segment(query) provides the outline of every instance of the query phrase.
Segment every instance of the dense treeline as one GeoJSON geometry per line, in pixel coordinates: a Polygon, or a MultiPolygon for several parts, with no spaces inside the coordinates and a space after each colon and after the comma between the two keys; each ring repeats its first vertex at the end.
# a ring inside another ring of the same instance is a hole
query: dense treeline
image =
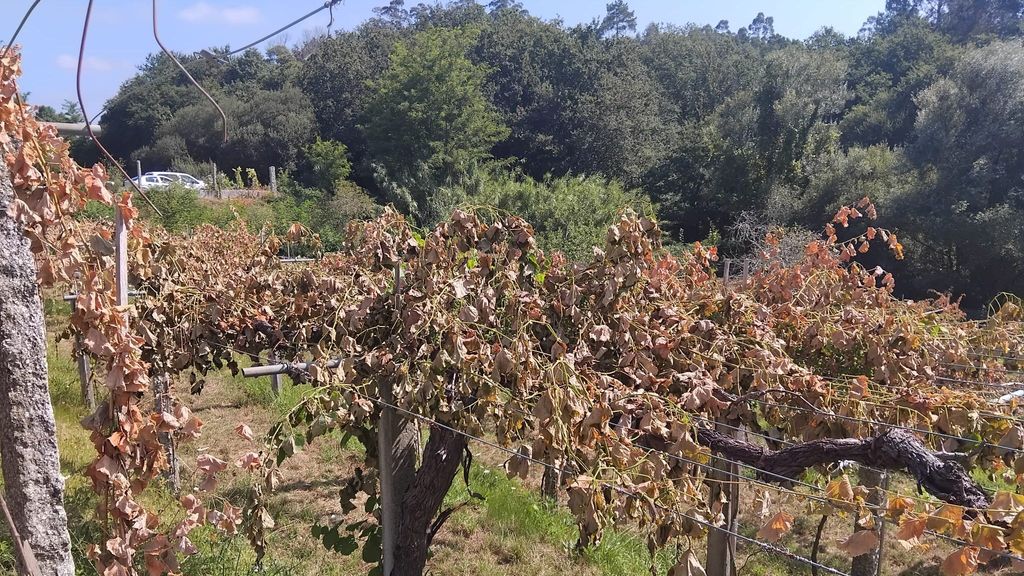
{"type": "Polygon", "coordinates": [[[652,25],[641,31],[625,0],[613,0],[604,16],[577,27],[533,17],[513,0],[496,0],[484,7],[471,0],[406,8],[401,0],[393,0],[356,29],[229,58],[185,56],[185,65],[216,97],[229,116],[229,138],[222,142],[219,116],[165,56],[154,55],[109,103],[102,121],[106,143],[116,155],[161,167],[215,161],[221,168],[278,166],[291,171],[299,200],[338,207],[337,193],[359,204],[391,202],[423,223],[433,223],[459,203],[499,203],[538,222],[540,236],[578,256],[601,227],[612,203],[652,206],[677,242],[711,239],[733,255],[750,249],[733,228],[738,221],[814,230],[840,205],[870,194],[887,226],[899,231],[908,259],[878,263],[895,271],[905,293],[920,294],[929,288],[967,294],[974,305],[1003,290],[1024,294],[1024,0],[893,0],[852,39],[826,27],[802,42],[775,34],[772,18],[759,13],[747,27],[652,25]]]}

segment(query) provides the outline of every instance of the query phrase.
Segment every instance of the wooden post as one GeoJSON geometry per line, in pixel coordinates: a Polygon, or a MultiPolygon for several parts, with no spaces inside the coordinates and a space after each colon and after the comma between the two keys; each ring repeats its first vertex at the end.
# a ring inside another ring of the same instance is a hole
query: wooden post
{"type": "MultiPolygon", "coordinates": [[[[394,566],[394,558],[400,518],[400,507],[396,501],[396,491],[394,485],[394,456],[393,452],[395,433],[397,426],[397,415],[394,410],[386,406],[382,406],[378,430],[378,452],[380,472],[381,519],[383,531],[382,542],[382,576],[389,576],[394,566]]],[[[392,404],[394,401],[391,380],[383,377],[380,381],[379,395],[383,403],[392,404]]],[[[395,266],[395,286],[394,284],[396,314],[400,299],[401,264],[395,266]]]]}
{"type": "Polygon", "coordinates": [[[724,275],[723,273],[724,283],[726,285],[730,282],[732,259],[727,258],[724,263],[724,275]]]}
{"type": "MultiPolygon", "coordinates": [[[[739,467],[737,463],[718,457],[711,457],[711,469],[707,476],[710,487],[710,503],[713,508],[719,509],[724,518],[720,530],[710,529],[707,538],[707,557],[705,565],[708,576],[737,576],[737,551],[734,533],[738,533],[739,485],[739,467]]],[[[715,426],[718,431],[741,439],[746,435],[723,422],[715,426]]]]}
{"type": "MultiPolygon", "coordinates": [[[[881,518],[877,518],[879,545],[877,552],[876,572],[876,576],[883,576],[884,557],[886,534],[886,522],[881,518]]],[[[878,501],[883,504],[886,500],[886,496],[882,493],[889,489],[889,475],[888,471],[882,471],[881,475],[880,490],[876,490],[878,501]]]]}
{"type": "MultiPolygon", "coordinates": [[[[180,492],[180,485],[179,464],[173,439],[169,432],[159,432],[158,438],[165,451],[168,466],[164,474],[170,485],[173,493],[177,496],[180,492]]],[[[160,414],[171,407],[167,405],[167,396],[169,389],[169,375],[165,373],[151,374],[151,384],[154,397],[156,414],[160,414]]]]}
{"type": "Polygon", "coordinates": [[[745,258],[743,261],[743,269],[742,276],[744,284],[749,280],[749,276],[750,260],[745,258]]]}
{"type": "MultiPolygon", "coordinates": [[[[272,391],[275,397],[280,396],[282,388],[281,385],[281,375],[276,373],[269,376],[270,378],[272,391]]],[[[272,348],[268,355],[268,360],[270,364],[275,364],[278,360],[276,353],[272,348]]]]}
{"type": "MultiPolygon", "coordinates": [[[[116,300],[119,307],[127,306],[129,293],[128,284],[127,227],[121,209],[115,207],[115,232],[114,236],[115,254],[116,300]]],[[[164,445],[167,456],[169,469],[165,474],[168,478],[175,493],[179,491],[178,470],[177,459],[173,444],[173,440],[169,434],[162,432],[159,436],[160,443],[164,445]]],[[[158,415],[163,412],[169,377],[165,374],[150,374],[152,391],[154,395],[155,410],[158,415]]],[[[141,161],[137,161],[137,168],[138,182],[140,190],[142,186],[142,172],[141,161]]]]}
{"type": "MultiPolygon", "coordinates": [[[[885,523],[876,513],[874,520],[874,528],[879,537],[879,546],[872,551],[853,558],[850,572],[850,576],[876,576],[881,574],[881,553],[884,542],[884,529],[885,523]]],[[[885,485],[887,478],[887,473],[861,466],[858,469],[859,484],[870,490],[865,502],[878,507],[885,503],[884,493],[880,488],[885,485]]],[[[855,517],[854,531],[864,530],[858,524],[859,517],[855,517]]]]}
{"type": "MultiPolygon", "coordinates": [[[[393,408],[382,404],[380,419],[378,423],[378,456],[380,471],[380,486],[381,520],[383,530],[382,547],[382,576],[390,576],[395,567],[397,546],[402,517],[403,501],[406,493],[416,477],[416,465],[418,445],[417,429],[413,422],[399,416],[393,408]]],[[[378,381],[380,400],[385,404],[394,404],[392,382],[385,378],[378,381]]],[[[400,312],[401,298],[401,271],[399,263],[395,269],[394,305],[397,316],[400,312]]]]}
{"type": "Polygon", "coordinates": [[[31,546],[28,542],[22,539],[11,514],[5,498],[0,493],[0,503],[8,530],[10,534],[15,554],[19,561],[18,565],[25,571],[27,576],[43,576],[31,546]]]}
{"type": "MultiPolygon", "coordinates": [[[[380,474],[381,519],[383,531],[382,544],[382,575],[389,576],[394,566],[394,556],[396,545],[400,509],[396,501],[396,493],[393,483],[393,455],[392,450],[396,416],[393,409],[382,405],[380,420],[378,426],[378,451],[380,474]]],[[[380,381],[379,393],[382,401],[389,404],[394,402],[390,379],[385,378],[380,381]]]]}
{"type": "MultiPolygon", "coordinates": [[[[115,253],[116,301],[118,306],[126,306],[128,302],[128,280],[127,257],[127,229],[121,210],[115,206],[115,232],[114,237],[115,253]]],[[[140,190],[142,185],[142,173],[141,162],[137,160],[137,171],[140,190]]]]}
{"type": "Polygon", "coordinates": [[[271,191],[276,195],[277,191],[276,169],[274,166],[270,166],[269,171],[269,182],[271,191]]]}
{"type": "MultiPolygon", "coordinates": [[[[83,401],[90,411],[95,410],[96,406],[95,391],[91,381],[90,364],[88,357],[85,353],[84,343],[81,334],[76,334],[75,341],[75,349],[76,359],[83,401]]],[[[76,308],[76,302],[72,299],[71,304],[72,315],[76,308]]]]}

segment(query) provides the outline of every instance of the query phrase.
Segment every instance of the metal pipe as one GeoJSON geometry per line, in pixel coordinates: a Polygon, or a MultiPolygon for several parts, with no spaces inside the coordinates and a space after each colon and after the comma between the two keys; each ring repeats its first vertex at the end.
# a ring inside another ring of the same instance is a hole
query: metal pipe
{"type": "MultiPolygon", "coordinates": [[[[285,362],[260,366],[254,366],[240,369],[244,377],[260,377],[286,373],[290,370],[306,370],[318,364],[314,362],[305,362],[289,363],[285,362]]],[[[332,359],[323,365],[327,368],[337,368],[340,364],[342,359],[332,359]]]]}
{"type": "MultiPolygon", "coordinates": [[[[71,137],[75,136],[88,135],[88,130],[85,122],[74,123],[58,122],[40,122],[40,124],[54,127],[57,131],[58,135],[62,137],[71,137]]],[[[103,132],[99,125],[93,124],[90,126],[94,134],[99,135],[103,132]]]]}
{"type": "MultiPolygon", "coordinates": [[[[79,294],[77,293],[70,293],[63,296],[63,301],[68,302],[72,302],[76,301],[79,294]]],[[[143,291],[133,290],[128,293],[128,297],[136,297],[144,295],[143,291]]]]}

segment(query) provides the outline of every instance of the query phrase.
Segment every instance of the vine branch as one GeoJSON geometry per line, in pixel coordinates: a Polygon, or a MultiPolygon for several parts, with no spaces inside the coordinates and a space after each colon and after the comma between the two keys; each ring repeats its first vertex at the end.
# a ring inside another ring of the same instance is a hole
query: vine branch
{"type": "Polygon", "coordinates": [[[977,510],[986,510],[991,503],[991,498],[980,485],[973,480],[960,464],[942,457],[926,448],[915,436],[902,429],[890,429],[874,437],[859,439],[845,438],[810,441],[775,451],[707,429],[697,431],[697,442],[711,448],[712,452],[758,468],[757,476],[761,481],[781,483],[780,477],[796,480],[810,467],[844,461],[853,461],[876,468],[891,470],[906,470],[916,479],[919,493],[926,492],[945,502],[977,510]]]}

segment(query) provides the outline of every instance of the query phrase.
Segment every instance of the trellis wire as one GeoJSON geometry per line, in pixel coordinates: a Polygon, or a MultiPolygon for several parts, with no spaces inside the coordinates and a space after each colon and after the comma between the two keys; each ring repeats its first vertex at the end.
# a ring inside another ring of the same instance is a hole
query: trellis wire
{"type": "MultiPolygon", "coordinates": [[[[837,576],[851,576],[846,573],[826,565],[811,560],[788,550],[769,543],[745,536],[675,510],[669,508],[652,501],[648,501],[651,505],[666,512],[686,518],[709,529],[720,531],[769,551],[785,557],[826,571],[837,576]]],[[[468,440],[475,441],[513,456],[521,457],[537,464],[551,469],[561,474],[569,474],[567,470],[506,448],[495,442],[467,433],[428,417],[386,402],[374,397],[360,394],[365,398],[383,407],[389,408],[464,437],[468,440]]],[[[602,482],[602,486],[620,493],[628,497],[639,497],[627,489],[617,485],[602,482]]]]}
{"type": "Polygon", "coordinates": [[[242,47],[230,51],[219,57],[231,56],[245,51],[282,33],[325,9],[332,8],[331,19],[334,23],[334,6],[342,1],[340,0],[328,0],[324,5],[294,20],[290,23],[257,40],[251,42],[242,47]]]}

